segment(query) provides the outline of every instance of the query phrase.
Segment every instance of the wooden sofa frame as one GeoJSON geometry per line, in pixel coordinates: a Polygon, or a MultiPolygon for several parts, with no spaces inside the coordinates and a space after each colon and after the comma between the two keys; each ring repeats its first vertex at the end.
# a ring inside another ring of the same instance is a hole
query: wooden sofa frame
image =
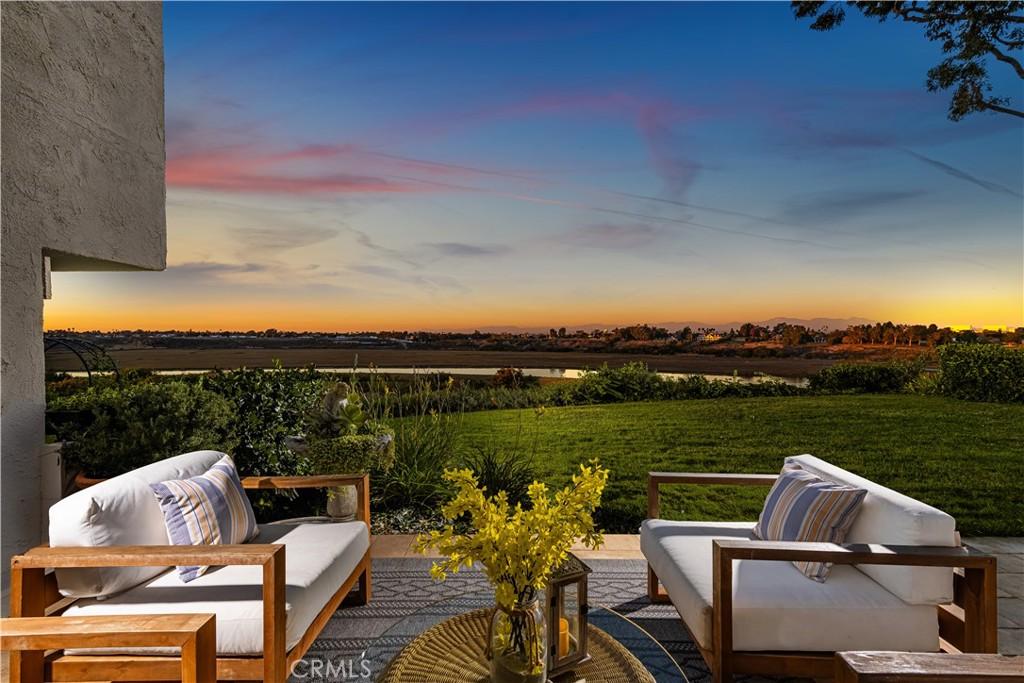
{"type": "MultiPolygon", "coordinates": [[[[321,610],[295,647],[285,652],[285,546],[281,544],[253,544],[238,545],[172,546],[38,547],[11,559],[11,617],[38,617],[59,615],[75,601],[63,598],[58,591],[55,574],[45,570],[61,568],[197,565],[259,565],[263,573],[263,656],[217,657],[216,680],[285,682],[295,662],[302,658],[354,586],[351,604],[366,604],[371,598],[371,565],[369,548],[351,574],[321,610]]],[[[180,681],[181,656],[67,655],[62,652],[24,651],[10,653],[10,680],[20,683],[40,683],[45,680],[64,681],[128,680],[133,681],[180,681]]],[[[308,489],[355,485],[358,501],[357,519],[370,526],[369,495],[369,476],[364,473],[289,477],[244,477],[242,482],[245,489],[308,489]]]]}
{"type": "MultiPolygon", "coordinates": [[[[954,603],[937,606],[941,647],[944,652],[996,653],[997,649],[996,557],[963,548],[864,544],[839,545],[830,543],[784,542],[722,539],[713,541],[712,647],[708,649],[698,646],[715,683],[731,681],[734,674],[753,674],[828,679],[834,677],[834,652],[748,652],[733,650],[732,585],[733,562],[737,560],[775,561],[826,561],[831,563],[947,567],[963,570],[954,574],[954,603]]],[[[776,474],[726,474],[649,472],[648,477],[648,519],[659,517],[659,486],[673,484],[769,486],[778,478],[776,474]]],[[[648,563],[648,595],[651,602],[669,603],[669,597],[660,587],[658,578],[648,563]]],[[[684,625],[692,636],[692,629],[683,621],[684,625]]]]}

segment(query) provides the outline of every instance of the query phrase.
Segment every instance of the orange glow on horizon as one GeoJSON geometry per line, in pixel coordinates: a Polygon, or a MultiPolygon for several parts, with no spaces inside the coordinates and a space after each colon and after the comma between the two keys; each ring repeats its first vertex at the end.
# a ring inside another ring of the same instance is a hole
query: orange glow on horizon
{"type": "Polygon", "coordinates": [[[793,308],[796,312],[789,314],[776,312],[727,314],[706,312],[687,316],[649,311],[643,314],[634,309],[609,308],[591,315],[577,310],[568,321],[565,315],[552,311],[507,311],[499,314],[492,309],[486,314],[476,311],[450,312],[442,316],[414,307],[389,310],[351,310],[344,313],[299,306],[271,311],[260,307],[207,306],[191,305],[185,310],[179,306],[170,306],[160,309],[121,310],[95,309],[91,310],[51,308],[48,301],[45,319],[46,330],[67,329],[108,331],[137,329],[154,330],[236,331],[274,329],[293,332],[342,332],[402,330],[544,329],[563,326],[571,331],[602,326],[698,322],[716,324],[755,322],[781,317],[806,319],[821,318],[863,318],[876,322],[892,321],[901,324],[934,324],[960,331],[970,329],[1013,329],[1024,326],[1022,322],[990,323],[963,322],[973,316],[955,313],[936,317],[912,313],[874,316],[858,315],[847,316],[793,308]]]}

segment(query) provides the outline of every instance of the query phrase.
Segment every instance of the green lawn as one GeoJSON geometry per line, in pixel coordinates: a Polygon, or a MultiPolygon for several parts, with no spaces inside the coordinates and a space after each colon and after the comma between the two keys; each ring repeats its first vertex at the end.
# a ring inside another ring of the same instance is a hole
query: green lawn
{"type": "MultiPolygon", "coordinates": [[[[701,400],[548,408],[538,420],[531,409],[467,413],[464,424],[463,446],[487,443],[512,446],[518,439],[528,452],[535,438],[537,445],[535,461],[539,477],[551,485],[562,485],[577,463],[596,457],[612,471],[600,518],[607,532],[634,532],[646,509],[645,476],[647,471],[778,472],[784,456],[807,452],[953,514],[964,535],[1024,535],[1024,405],[973,403],[944,398],[907,395],[840,396],[701,400]]],[[[767,489],[759,487],[685,487],[670,487],[662,505],[662,516],[684,519],[755,520],[767,489]]]]}

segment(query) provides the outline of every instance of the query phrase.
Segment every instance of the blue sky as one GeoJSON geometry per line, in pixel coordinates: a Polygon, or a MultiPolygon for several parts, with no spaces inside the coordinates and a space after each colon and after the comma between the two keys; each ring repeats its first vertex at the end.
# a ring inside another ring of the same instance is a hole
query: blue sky
{"type": "MultiPolygon", "coordinates": [[[[849,316],[962,325],[1022,325],[1022,130],[1020,119],[985,113],[954,124],[945,118],[948,96],[924,91],[925,72],[941,57],[915,26],[870,22],[856,15],[834,33],[814,33],[782,3],[528,4],[167,3],[165,7],[169,270],[163,274],[59,274],[70,293],[47,306],[49,326],[339,329],[546,326],[699,320],[715,322],[783,316],[849,316]]],[[[1021,81],[995,64],[995,89],[1021,105],[1021,81]]]]}

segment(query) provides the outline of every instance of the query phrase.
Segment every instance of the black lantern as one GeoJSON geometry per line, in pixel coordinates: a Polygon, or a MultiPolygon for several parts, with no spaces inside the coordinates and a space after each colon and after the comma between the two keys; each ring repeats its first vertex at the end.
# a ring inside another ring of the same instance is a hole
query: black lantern
{"type": "Polygon", "coordinates": [[[553,573],[546,592],[548,610],[547,615],[549,637],[548,676],[554,677],[590,659],[587,648],[587,579],[592,570],[570,552],[567,558],[553,573]]]}

